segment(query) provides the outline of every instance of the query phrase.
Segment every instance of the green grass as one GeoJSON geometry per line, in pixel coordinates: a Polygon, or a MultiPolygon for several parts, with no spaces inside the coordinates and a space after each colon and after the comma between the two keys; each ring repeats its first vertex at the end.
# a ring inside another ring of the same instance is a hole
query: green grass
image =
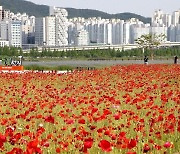
{"type": "Polygon", "coordinates": [[[43,70],[72,70],[76,68],[72,66],[61,65],[63,66],[48,66],[34,65],[28,65],[23,67],[25,68],[23,69],[28,70],[40,70],[38,71],[43,70]]]}

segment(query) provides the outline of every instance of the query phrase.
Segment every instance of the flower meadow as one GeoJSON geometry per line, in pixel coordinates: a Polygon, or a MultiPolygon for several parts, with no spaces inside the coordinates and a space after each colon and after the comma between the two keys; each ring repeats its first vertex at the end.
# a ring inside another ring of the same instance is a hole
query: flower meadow
{"type": "Polygon", "coordinates": [[[106,153],[115,154],[141,154],[145,153],[154,154],[176,154],[180,152],[180,65],[169,65],[156,64],[152,65],[133,65],[113,66],[95,70],[91,70],[75,71],[71,73],[63,74],[34,72],[18,73],[0,73],[0,153],[5,154],[52,154],[56,153],[71,154],[87,153],[92,154],[102,154],[106,153]]]}

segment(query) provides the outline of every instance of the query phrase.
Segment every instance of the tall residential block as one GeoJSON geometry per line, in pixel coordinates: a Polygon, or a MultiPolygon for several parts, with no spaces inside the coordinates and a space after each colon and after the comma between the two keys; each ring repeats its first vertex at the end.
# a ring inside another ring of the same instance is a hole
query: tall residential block
{"type": "Polygon", "coordinates": [[[50,16],[54,16],[55,18],[55,34],[56,34],[55,38],[56,42],[56,46],[64,46],[68,45],[68,18],[67,20],[68,13],[65,9],[57,7],[50,7],[49,11],[50,15],[50,16]]]}
{"type": "Polygon", "coordinates": [[[176,42],[180,42],[180,24],[177,24],[176,27],[176,42]]]}
{"type": "Polygon", "coordinates": [[[21,21],[12,21],[14,20],[10,21],[8,27],[9,25],[8,29],[9,41],[10,46],[18,47],[22,47],[22,28],[21,21]]]}
{"type": "Polygon", "coordinates": [[[151,19],[151,25],[155,27],[158,26],[164,26],[169,27],[172,23],[172,16],[168,14],[163,13],[163,11],[161,10],[156,10],[153,15],[151,19]]]}
{"type": "Polygon", "coordinates": [[[40,45],[38,46],[42,46],[46,44],[46,33],[45,29],[46,27],[45,22],[46,24],[45,19],[45,17],[41,18],[36,18],[35,21],[35,44],[40,45]]]}
{"type": "Polygon", "coordinates": [[[11,20],[4,20],[0,22],[0,36],[1,40],[6,42],[9,41],[9,43],[6,43],[6,45],[9,44],[9,46],[18,47],[22,47],[22,28],[21,21],[11,20]]]}
{"type": "Polygon", "coordinates": [[[131,32],[131,36],[130,43],[133,44],[134,44],[136,39],[137,39],[143,35],[146,35],[150,33],[150,25],[148,24],[143,25],[145,24],[141,25],[132,25],[131,28],[132,29],[131,32]]]}
{"type": "Polygon", "coordinates": [[[123,28],[124,20],[119,21],[114,23],[112,23],[112,44],[123,44],[123,28]]]}
{"type": "Polygon", "coordinates": [[[35,24],[35,44],[42,46],[56,46],[56,42],[55,25],[55,17],[51,16],[47,16],[49,17],[37,18],[36,17],[35,24]]]}
{"type": "Polygon", "coordinates": [[[80,30],[75,32],[74,43],[75,46],[82,46],[90,44],[89,43],[89,36],[87,31],[85,30],[80,30]]]}
{"type": "Polygon", "coordinates": [[[2,6],[0,6],[0,20],[9,19],[10,17],[10,10],[5,9],[4,10],[2,6]]]}
{"type": "Polygon", "coordinates": [[[0,24],[0,39],[2,40],[9,41],[9,31],[8,33],[9,29],[9,20],[3,20],[5,21],[1,21],[0,24]]]}
{"type": "Polygon", "coordinates": [[[174,11],[172,15],[172,24],[176,26],[178,24],[180,24],[180,10],[176,11],[174,11]]]}
{"type": "Polygon", "coordinates": [[[46,39],[45,44],[48,46],[56,46],[56,23],[55,19],[56,20],[54,16],[48,16],[50,17],[45,17],[45,26],[46,24],[45,31],[46,36],[45,34],[46,37],[44,38],[46,39]]]}
{"type": "Polygon", "coordinates": [[[167,40],[171,42],[176,42],[176,26],[172,25],[171,24],[168,28],[168,35],[167,40]]]}
{"type": "Polygon", "coordinates": [[[22,16],[20,20],[21,20],[22,24],[22,43],[23,45],[30,44],[34,44],[35,42],[35,28],[34,30],[35,26],[35,17],[33,16],[30,17],[24,13],[23,15],[22,13],[22,16]]]}
{"type": "Polygon", "coordinates": [[[123,26],[123,43],[125,44],[129,44],[130,42],[130,23],[129,22],[125,22],[123,26]]]}
{"type": "Polygon", "coordinates": [[[68,32],[67,34],[68,28],[67,12],[65,9],[53,7],[50,7],[50,16],[49,16],[42,18],[36,18],[35,23],[35,43],[42,46],[44,45],[47,46],[64,46],[68,45],[68,32]]]}

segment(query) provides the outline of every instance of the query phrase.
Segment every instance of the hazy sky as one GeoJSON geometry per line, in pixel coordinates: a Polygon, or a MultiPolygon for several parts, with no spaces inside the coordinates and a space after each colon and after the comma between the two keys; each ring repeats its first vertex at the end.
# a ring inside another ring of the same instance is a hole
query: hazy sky
{"type": "Polygon", "coordinates": [[[172,14],[172,12],[177,10],[180,9],[180,0],[26,0],[33,2],[37,4],[41,4],[53,6],[62,7],[68,7],[86,9],[94,9],[102,11],[109,13],[116,13],[129,12],[134,13],[148,17],[151,17],[154,11],[159,9],[163,10],[164,13],[167,13],[172,14]]]}

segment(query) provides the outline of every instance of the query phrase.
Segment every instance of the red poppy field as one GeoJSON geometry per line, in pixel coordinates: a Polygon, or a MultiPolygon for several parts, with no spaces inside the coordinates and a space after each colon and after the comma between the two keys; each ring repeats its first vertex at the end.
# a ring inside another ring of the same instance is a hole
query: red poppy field
{"type": "Polygon", "coordinates": [[[125,66],[114,66],[96,70],[90,70],[76,71],[72,73],[62,74],[29,72],[21,74],[15,73],[0,73],[0,153],[7,154],[33,154],[37,153],[48,154],[61,153],[76,154],[80,153],[99,154],[107,153],[118,154],[140,154],[144,153],[155,154],[176,154],[180,152],[180,65],[129,65],[125,66]]]}

